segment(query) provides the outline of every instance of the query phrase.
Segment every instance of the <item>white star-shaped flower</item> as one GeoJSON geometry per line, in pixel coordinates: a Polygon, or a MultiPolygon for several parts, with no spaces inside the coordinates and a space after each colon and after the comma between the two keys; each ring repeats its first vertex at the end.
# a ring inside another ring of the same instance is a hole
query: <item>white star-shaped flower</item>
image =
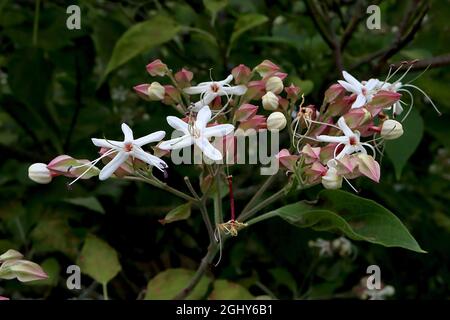
{"type": "Polygon", "coordinates": [[[158,131],[147,135],[138,139],[134,139],[132,130],[130,128],[127,124],[123,123],[121,127],[124,135],[124,141],[117,141],[102,139],[92,138],[93,144],[98,147],[110,149],[100,157],[92,162],[94,165],[102,158],[115,154],[115,157],[107,164],[103,168],[100,172],[99,177],[100,180],[106,180],[125,162],[129,159],[129,157],[135,158],[140,160],[163,171],[167,168],[167,164],[159,158],[146,152],[142,148],[142,146],[150,143],[162,140],[165,135],[165,131],[158,131]]]}
{"type": "Polygon", "coordinates": [[[222,160],[223,156],[221,152],[217,149],[209,142],[209,138],[214,137],[220,137],[225,136],[233,132],[234,128],[233,124],[223,124],[207,127],[208,122],[210,121],[212,115],[209,106],[204,106],[198,113],[195,122],[191,125],[176,117],[168,116],[167,119],[168,124],[175,129],[180,131],[184,134],[183,136],[166,141],[164,141],[157,146],[161,149],[166,150],[180,149],[194,144],[199,147],[206,156],[212,160],[217,161],[222,160]]]}
{"type": "Polygon", "coordinates": [[[353,132],[346,123],[344,118],[340,117],[337,124],[344,134],[344,136],[337,136],[321,135],[317,136],[317,140],[324,142],[333,143],[337,143],[334,153],[334,158],[338,160],[345,156],[358,152],[366,154],[368,153],[364,147],[369,147],[374,152],[374,148],[369,144],[360,142],[360,133],[357,131],[353,132]],[[344,148],[336,155],[337,149],[344,144],[344,148]]]}
{"type": "Polygon", "coordinates": [[[348,91],[357,95],[356,99],[352,105],[352,109],[361,107],[372,100],[373,97],[379,89],[379,86],[381,82],[377,79],[371,79],[367,81],[359,81],[347,72],[343,70],[342,75],[346,81],[340,80],[337,82],[348,91]]]}
{"type": "Polygon", "coordinates": [[[241,96],[247,91],[247,87],[243,85],[231,86],[230,83],[233,79],[233,75],[229,75],[225,80],[220,81],[216,81],[204,82],[200,83],[196,86],[188,87],[182,90],[186,93],[190,95],[200,94],[200,101],[196,102],[194,106],[193,110],[196,111],[200,110],[203,106],[207,105],[213,101],[216,97],[221,96],[225,96],[229,99],[234,95],[241,96]]]}

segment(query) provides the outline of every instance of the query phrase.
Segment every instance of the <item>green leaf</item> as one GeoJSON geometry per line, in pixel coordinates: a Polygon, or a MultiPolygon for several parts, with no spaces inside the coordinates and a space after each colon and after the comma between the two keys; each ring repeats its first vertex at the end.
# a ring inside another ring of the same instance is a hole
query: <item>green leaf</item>
{"type": "Polygon", "coordinates": [[[228,4],[228,0],[203,0],[203,3],[207,10],[211,13],[212,19],[212,20],[211,24],[214,25],[215,20],[218,13],[219,12],[224,9],[228,4]]]}
{"type": "Polygon", "coordinates": [[[80,255],[76,263],[80,266],[82,272],[88,275],[101,284],[105,285],[119,273],[121,269],[121,267],[116,250],[104,241],[92,235],[88,235],[86,239],[80,255]]]}
{"type": "Polygon", "coordinates": [[[112,71],[138,55],[173,39],[180,30],[181,28],[172,20],[166,16],[156,16],[151,19],[134,25],[122,35],[116,44],[102,80],[112,71]]]}
{"type": "Polygon", "coordinates": [[[310,80],[303,80],[297,77],[290,77],[290,79],[294,85],[298,86],[301,89],[300,94],[309,95],[307,94],[311,93],[314,88],[314,82],[310,80]]]}
{"type": "Polygon", "coordinates": [[[189,218],[191,214],[191,203],[189,202],[187,203],[179,206],[172,210],[166,215],[164,219],[159,220],[159,222],[163,224],[170,223],[181,220],[185,220],[189,218]]]}
{"type": "Polygon", "coordinates": [[[254,28],[267,22],[269,18],[264,15],[259,14],[255,13],[250,13],[243,15],[239,16],[235,24],[234,29],[231,36],[228,51],[228,55],[235,44],[238,38],[244,33],[254,28]]]}
{"type": "Polygon", "coordinates": [[[254,299],[254,296],[244,287],[236,283],[231,282],[226,280],[219,279],[219,280],[214,281],[214,287],[208,298],[210,300],[247,300],[254,299]]]}
{"type": "MultiPolygon", "coordinates": [[[[180,291],[184,289],[194,275],[195,271],[179,268],[174,269],[168,269],[158,274],[149,281],[145,298],[145,300],[164,300],[173,299],[180,291]]],[[[206,294],[211,281],[207,276],[203,276],[195,288],[187,297],[188,300],[193,300],[202,299],[206,294]]]]}
{"type": "Polygon", "coordinates": [[[79,198],[69,198],[64,200],[65,202],[78,206],[83,207],[96,212],[103,214],[105,214],[105,212],[100,202],[94,197],[83,197],[79,198]]]}
{"type": "Polygon", "coordinates": [[[404,167],[419,145],[423,135],[424,127],[423,120],[417,110],[413,109],[407,119],[402,123],[404,130],[404,134],[400,138],[386,142],[386,153],[392,162],[393,163],[397,179],[400,179],[402,171],[404,167]]]}
{"type": "Polygon", "coordinates": [[[60,217],[56,218],[50,217],[41,218],[41,219],[30,235],[33,242],[33,248],[36,252],[43,253],[59,251],[65,254],[69,257],[74,259],[77,254],[80,241],[68,224],[65,218],[60,217]]]}
{"type": "Polygon", "coordinates": [[[326,231],[342,233],[353,240],[362,240],[388,247],[399,247],[422,253],[424,252],[399,219],[391,212],[374,201],[360,197],[344,191],[338,190],[324,190],[319,193],[319,197],[316,204],[311,204],[308,202],[302,201],[285,206],[248,221],[249,225],[275,216],[279,216],[288,222],[298,227],[305,228],[309,227],[318,231],[326,231]]]}

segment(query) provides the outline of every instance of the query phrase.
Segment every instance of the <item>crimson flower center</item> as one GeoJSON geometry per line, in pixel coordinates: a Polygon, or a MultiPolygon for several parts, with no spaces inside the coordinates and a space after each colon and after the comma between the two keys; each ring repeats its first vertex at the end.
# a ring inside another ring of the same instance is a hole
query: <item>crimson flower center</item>
{"type": "Polygon", "coordinates": [[[357,140],[356,136],[351,136],[349,139],[350,146],[351,145],[356,145],[358,142],[358,138],[357,140]]]}
{"type": "Polygon", "coordinates": [[[127,152],[131,152],[133,148],[133,147],[132,143],[125,143],[124,148],[125,151],[127,152]]]}
{"type": "Polygon", "coordinates": [[[219,91],[220,87],[215,83],[213,83],[210,88],[211,88],[212,91],[216,93],[219,91]]]}

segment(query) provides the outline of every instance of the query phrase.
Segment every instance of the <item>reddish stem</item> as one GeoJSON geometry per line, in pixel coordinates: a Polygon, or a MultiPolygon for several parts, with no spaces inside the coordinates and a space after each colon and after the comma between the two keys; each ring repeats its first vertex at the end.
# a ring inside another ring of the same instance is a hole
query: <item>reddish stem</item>
{"type": "Polygon", "coordinates": [[[232,176],[230,175],[227,177],[229,189],[230,200],[231,216],[231,221],[235,221],[235,215],[234,198],[233,191],[232,180],[232,176]]]}

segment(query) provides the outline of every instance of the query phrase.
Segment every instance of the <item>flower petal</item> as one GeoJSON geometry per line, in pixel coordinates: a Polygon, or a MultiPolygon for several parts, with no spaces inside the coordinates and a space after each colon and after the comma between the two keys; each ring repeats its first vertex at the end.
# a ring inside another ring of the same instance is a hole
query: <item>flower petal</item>
{"type": "Polygon", "coordinates": [[[132,152],[132,156],[150,165],[158,168],[159,170],[164,171],[164,169],[168,167],[166,163],[161,159],[146,152],[143,149],[139,148],[135,148],[132,152]]]}
{"type": "Polygon", "coordinates": [[[189,134],[189,128],[188,124],[179,118],[172,116],[168,116],[166,119],[168,123],[171,127],[184,133],[185,134],[189,134]]]}
{"type": "Polygon", "coordinates": [[[223,80],[218,82],[221,86],[223,85],[228,84],[233,80],[233,76],[231,73],[227,78],[223,80]]]}
{"type": "Polygon", "coordinates": [[[210,121],[211,117],[211,111],[209,107],[210,106],[204,106],[198,113],[196,118],[195,125],[199,130],[204,130],[202,129],[206,128],[207,123],[210,121]]]}
{"type": "Polygon", "coordinates": [[[239,86],[225,87],[222,90],[226,92],[227,94],[231,95],[235,95],[240,96],[246,93],[247,89],[247,87],[243,85],[237,85],[239,86]]]}
{"type": "Polygon", "coordinates": [[[359,91],[354,86],[347,82],[346,81],[338,80],[338,83],[343,87],[344,87],[345,90],[352,93],[358,93],[359,91]]]}
{"type": "Polygon", "coordinates": [[[339,127],[343,132],[345,136],[350,137],[355,135],[351,129],[348,126],[344,118],[345,117],[340,117],[338,120],[337,124],[339,127]]]}
{"type": "Polygon", "coordinates": [[[163,139],[165,135],[165,132],[163,131],[158,131],[153,133],[152,133],[138,139],[134,140],[133,144],[139,146],[139,147],[153,142],[159,141],[163,139]]]}
{"type": "Polygon", "coordinates": [[[200,101],[195,104],[200,103],[203,105],[207,105],[213,101],[219,94],[220,93],[212,92],[208,91],[201,99],[200,101]]]}
{"type": "Polygon", "coordinates": [[[123,148],[124,143],[120,141],[110,140],[94,138],[91,139],[91,140],[94,145],[101,148],[105,148],[112,149],[110,148],[119,149],[123,148]]]}
{"type": "Polygon", "coordinates": [[[356,148],[354,146],[350,145],[346,145],[338,155],[336,155],[335,159],[338,160],[342,159],[345,155],[349,155],[354,153],[356,150],[356,148]]]}
{"type": "Polygon", "coordinates": [[[317,139],[318,140],[322,142],[337,143],[348,143],[349,140],[348,137],[344,136],[332,136],[324,135],[320,135],[316,137],[317,139]]]}
{"type": "Polygon", "coordinates": [[[382,83],[377,79],[373,79],[373,78],[371,79],[366,83],[365,88],[368,90],[372,90],[380,84],[382,83]]]}
{"type": "Polygon", "coordinates": [[[205,156],[206,156],[212,160],[217,161],[224,159],[222,154],[219,150],[212,146],[212,144],[205,138],[201,138],[199,139],[195,139],[195,144],[201,149],[205,156]]]}
{"type": "Polygon", "coordinates": [[[351,108],[354,109],[359,108],[365,105],[366,101],[367,101],[366,97],[362,94],[358,94],[356,99],[353,103],[351,108]]]}
{"type": "Polygon", "coordinates": [[[179,149],[192,145],[194,142],[194,138],[190,135],[184,135],[184,136],[161,142],[157,147],[163,150],[170,150],[179,149]]]}
{"type": "Polygon", "coordinates": [[[124,136],[124,142],[132,142],[134,140],[133,135],[133,133],[131,129],[126,123],[122,123],[122,126],[121,126],[124,136]]]}
{"type": "Polygon", "coordinates": [[[129,155],[128,153],[121,151],[100,171],[99,178],[101,181],[108,179],[120,166],[123,163],[128,159],[129,155]]]}
{"type": "Polygon", "coordinates": [[[233,132],[234,128],[235,127],[231,124],[220,124],[222,125],[211,126],[213,127],[208,127],[203,130],[203,134],[206,138],[213,137],[218,137],[225,136],[233,132]]]}
{"type": "Polygon", "coordinates": [[[208,90],[208,88],[210,85],[210,83],[200,83],[199,85],[185,88],[182,90],[186,93],[190,95],[199,94],[204,92],[208,90]]]}
{"type": "Polygon", "coordinates": [[[352,75],[345,71],[343,71],[342,74],[345,80],[350,84],[356,88],[360,88],[359,89],[363,86],[362,85],[356,78],[355,79],[352,75]]]}

